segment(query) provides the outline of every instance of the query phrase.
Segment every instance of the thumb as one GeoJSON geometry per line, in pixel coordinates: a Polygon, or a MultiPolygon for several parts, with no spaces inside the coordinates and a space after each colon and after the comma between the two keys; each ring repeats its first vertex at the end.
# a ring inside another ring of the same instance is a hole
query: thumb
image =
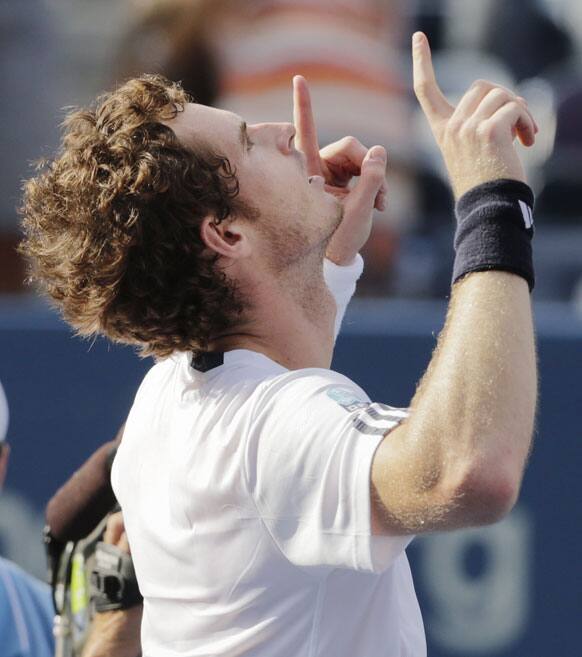
{"type": "Polygon", "coordinates": [[[381,146],[375,146],[369,149],[362,163],[359,181],[349,195],[349,199],[346,204],[346,210],[358,216],[370,213],[374,207],[377,196],[385,183],[387,154],[385,148],[381,146]]]}

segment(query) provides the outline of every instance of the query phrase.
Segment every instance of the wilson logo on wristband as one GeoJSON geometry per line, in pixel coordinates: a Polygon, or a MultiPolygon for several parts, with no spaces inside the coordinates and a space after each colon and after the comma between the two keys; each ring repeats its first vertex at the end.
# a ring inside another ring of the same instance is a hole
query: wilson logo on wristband
{"type": "Polygon", "coordinates": [[[524,221],[525,227],[526,229],[530,229],[533,225],[533,217],[531,208],[524,202],[518,199],[518,201],[524,221]]]}

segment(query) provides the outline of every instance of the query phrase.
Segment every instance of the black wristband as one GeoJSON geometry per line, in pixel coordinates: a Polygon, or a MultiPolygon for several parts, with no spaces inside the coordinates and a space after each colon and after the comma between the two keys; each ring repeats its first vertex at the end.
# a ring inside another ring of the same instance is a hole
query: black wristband
{"type": "Polygon", "coordinates": [[[532,210],[535,198],[530,187],[524,183],[515,180],[501,179],[482,184],[465,193],[458,201],[456,207],[457,226],[454,243],[455,253],[452,282],[456,282],[468,273],[489,270],[504,270],[519,275],[527,281],[531,292],[535,282],[531,242],[534,231],[532,210]]]}

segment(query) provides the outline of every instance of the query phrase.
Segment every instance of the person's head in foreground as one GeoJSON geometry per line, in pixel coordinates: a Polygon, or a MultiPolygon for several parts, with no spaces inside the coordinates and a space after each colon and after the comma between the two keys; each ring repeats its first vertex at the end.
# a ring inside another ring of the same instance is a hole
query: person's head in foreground
{"type": "Polygon", "coordinates": [[[66,117],[61,150],[53,161],[45,163],[38,176],[26,182],[22,211],[26,236],[21,249],[32,260],[31,275],[60,307],[66,319],[83,335],[101,333],[114,340],[140,346],[143,353],[163,357],[176,350],[204,351],[227,336],[253,334],[254,307],[265,306],[274,290],[295,300],[299,311],[316,323],[333,323],[332,305],[324,292],[322,264],[328,242],[341,221],[343,205],[325,189],[322,176],[309,176],[305,156],[294,147],[294,124],[258,124],[247,127],[240,117],[228,112],[192,103],[179,86],[158,76],[144,75],[97,99],[93,109],[76,111],[66,117]]]}

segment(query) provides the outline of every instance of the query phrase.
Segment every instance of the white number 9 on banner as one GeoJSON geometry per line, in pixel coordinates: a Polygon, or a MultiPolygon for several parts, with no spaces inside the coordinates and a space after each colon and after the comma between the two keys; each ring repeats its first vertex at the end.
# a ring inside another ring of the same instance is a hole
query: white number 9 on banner
{"type": "Polygon", "coordinates": [[[532,527],[529,517],[523,509],[517,508],[509,517],[494,526],[436,535],[423,540],[419,547],[422,584],[429,596],[430,609],[426,616],[426,627],[434,644],[453,652],[477,655],[510,647],[522,634],[526,626],[529,613],[532,527]],[[481,549],[484,559],[483,567],[477,576],[469,573],[466,564],[470,549],[481,549]]]}

